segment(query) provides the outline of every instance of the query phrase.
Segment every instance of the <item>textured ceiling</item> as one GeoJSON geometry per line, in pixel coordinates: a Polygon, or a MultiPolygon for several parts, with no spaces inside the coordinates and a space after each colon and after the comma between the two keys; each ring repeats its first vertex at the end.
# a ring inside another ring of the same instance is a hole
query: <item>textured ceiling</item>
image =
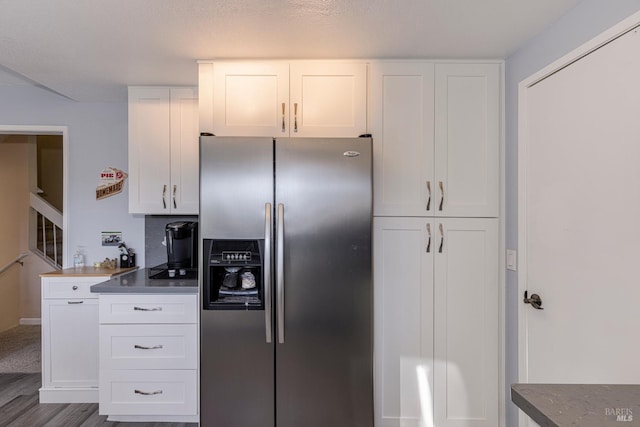
{"type": "Polygon", "coordinates": [[[207,0],[0,0],[0,84],[37,84],[75,100],[104,101],[126,99],[126,85],[197,85],[197,59],[231,58],[308,59],[363,58],[504,58],[577,4],[579,0],[207,0]]]}

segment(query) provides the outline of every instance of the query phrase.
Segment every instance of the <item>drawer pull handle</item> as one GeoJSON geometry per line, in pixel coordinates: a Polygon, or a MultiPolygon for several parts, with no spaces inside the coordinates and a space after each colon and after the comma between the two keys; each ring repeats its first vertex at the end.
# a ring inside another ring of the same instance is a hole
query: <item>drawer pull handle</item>
{"type": "Polygon", "coordinates": [[[85,301],[67,301],[68,304],[81,304],[85,301]]]}
{"type": "Polygon", "coordinates": [[[163,345],[157,345],[149,347],[138,345],[134,345],[135,350],[136,349],[151,350],[158,349],[162,349],[163,347],[163,345]]]}
{"type": "Polygon", "coordinates": [[[135,306],[134,307],[134,311],[162,311],[162,307],[146,308],[135,306]]]}
{"type": "Polygon", "coordinates": [[[159,390],[151,392],[145,392],[136,389],[134,392],[135,394],[146,395],[156,395],[163,394],[163,390],[159,390]]]}
{"type": "Polygon", "coordinates": [[[78,287],[79,286],[75,285],[72,287],[72,291],[73,289],[74,291],[78,289],[78,287]]]}

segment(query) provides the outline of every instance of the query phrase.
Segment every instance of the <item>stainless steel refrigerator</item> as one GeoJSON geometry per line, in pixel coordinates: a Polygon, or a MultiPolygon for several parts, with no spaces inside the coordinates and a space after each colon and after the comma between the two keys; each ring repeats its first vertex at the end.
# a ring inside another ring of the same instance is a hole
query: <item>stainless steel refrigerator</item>
{"type": "Polygon", "coordinates": [[[202,136],[201,141],[200,203],[201,369],[201,426],[216,427],[373,427],[372,302],[371,228],[372,224],[371,138],[264,138],[202,136]]]}

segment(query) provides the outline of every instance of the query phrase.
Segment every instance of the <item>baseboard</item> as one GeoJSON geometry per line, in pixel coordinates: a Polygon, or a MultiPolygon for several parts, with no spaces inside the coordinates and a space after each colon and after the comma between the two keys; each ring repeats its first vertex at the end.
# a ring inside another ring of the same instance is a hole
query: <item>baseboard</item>
{"type": "Polygon", "coordinates": [[[73,388],[69,387],[69,388],[56,387],[49,388],[43,387],[39,389],[39,403],[99,403],[99,392],[97,387],[73,388]]]}
{"type": "Polygon", "coordinates": [[[20,318],[19,323],[21,325],[41,325],[41,318],[20,318]]]}

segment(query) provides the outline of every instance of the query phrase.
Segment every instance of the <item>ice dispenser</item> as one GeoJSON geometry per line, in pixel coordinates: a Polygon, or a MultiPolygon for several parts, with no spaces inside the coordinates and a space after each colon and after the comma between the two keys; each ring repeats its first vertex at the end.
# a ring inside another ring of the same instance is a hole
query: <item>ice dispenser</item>
{"type": "Polygon", "coordinates": [[[204,262],[203,277],[203,305],[205,310],[264,310],[262,274],[262,258],[263,240],[223,240],[203,239],[203,258],[204,262]]]}

